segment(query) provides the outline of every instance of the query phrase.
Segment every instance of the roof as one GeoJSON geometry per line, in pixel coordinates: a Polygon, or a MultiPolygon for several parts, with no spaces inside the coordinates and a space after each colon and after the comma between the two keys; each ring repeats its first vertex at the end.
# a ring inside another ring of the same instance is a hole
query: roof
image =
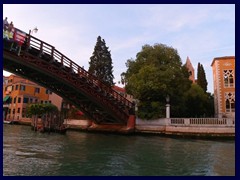
{"type": "Polygon", "coordinates": [[[117,86],[113,86],[113,90],[117,91],[118,92],[126,93],[126,90],[123,88],[117,86]]]}
{"type": "Polygon", "coordinates": [[[224,56],[222,57],[218,57],[214,58],[211,64],[212,67],[215,61],[216,60],[220,60],[233,59],[235,60],[235,56],[224,56]]]}

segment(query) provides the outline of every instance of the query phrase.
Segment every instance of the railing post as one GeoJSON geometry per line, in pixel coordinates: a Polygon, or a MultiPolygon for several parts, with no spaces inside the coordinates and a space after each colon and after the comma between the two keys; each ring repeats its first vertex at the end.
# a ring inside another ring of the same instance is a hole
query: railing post
{"type": "Polygon", "coordinates": [[[184,125],[189,126],[190,124],[190,119],[188,118],[186,119],[184,119],[184,125]]]}
{"type": "Polygon", "coordinates": [[[40,47],[40,51],[39,55],[41,55],[43,52],[43,42],[41,41],[40,47]]]}
{"type": "Polygon", "coordinates": [[[55,49],[52,45],[51,56],[53,60],[54,58],[54,53],[55,49]]]}

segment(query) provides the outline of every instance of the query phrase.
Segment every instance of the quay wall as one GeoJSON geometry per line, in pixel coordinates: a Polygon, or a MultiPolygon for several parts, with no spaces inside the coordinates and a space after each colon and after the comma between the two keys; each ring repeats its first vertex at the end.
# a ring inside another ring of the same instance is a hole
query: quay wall
{"type": "Polygon", "coordinates": [[[227,118],[167,118],[162,118],[164,119],[148,120],[136,119],[136,121],[135,132],[148,133],[156,133],[168,135],[172,135],[201,136],[226,136],[235,137],[235,119],[227,118]]]}
{"type": "MultiPolygon", "coordinates": [[[[229,137],[235,137],[235,119],[229,118],[166,118],[151,120],[144,120],[137,118],[135,122],[135,127],[134,132],[139,133],[157,134],[170,135],[194,136],[215,136],[222,137],[220,136],[229,137]]],[[[86,130],[84,131],[99,130],[99,129],[91,127],[97,126],[90,120],[83,120],[67,119],[63,122],[69,129],[76,130],[86,130]]],[[[109,129],[110,127],[114,133],[114,130],[119,131],[125,130],[124,127],[116,127],[114,125],[106,127],[101,127],[103,131],[109,129]]],[[[20,120],[18,124],[31,125],[31,118],[24,118],[20,120]]],[[[39,121],[40,123],[40,118],[39,121]]]]}

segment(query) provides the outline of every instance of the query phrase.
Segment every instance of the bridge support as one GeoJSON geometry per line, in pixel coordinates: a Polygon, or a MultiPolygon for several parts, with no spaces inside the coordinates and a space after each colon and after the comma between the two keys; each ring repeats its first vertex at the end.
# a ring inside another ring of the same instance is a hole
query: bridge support
{"type": "Polygon", "coordinates": [[[127,126],[127,130],[130,132],[134,132],[135,131],[136,117],[135,115],[130,115],[128,121],[127,126]]]}
{"type": "Polygon", "coordinates": [[[127,134],[134,133],[135,129],[135,123],[136,119],[135,115],[130,115],[128,120],[127,125],[115,124],[97,124],[93,122],[92,123],[87,129],[89,131],[107,132],[116,133],[127,134]]]}

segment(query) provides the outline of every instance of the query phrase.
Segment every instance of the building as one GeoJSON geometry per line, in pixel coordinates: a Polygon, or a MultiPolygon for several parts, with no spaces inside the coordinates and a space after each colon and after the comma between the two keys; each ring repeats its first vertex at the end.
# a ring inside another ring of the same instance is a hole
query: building
{"type": "Polygon", "coordinates": [[[126,92],[125,88],[120,87],[115,85],[114,87],[113,85],[113,90],[114,90],[120,94],[121,95],[125,97],[128,101],[133,102],[134,100],[132,95],[126,93],[126,92]]]}
{"type": "Polygon", "coordinates": [[[195,82],[195,72],[191,62],[188,56],[185,64],[185,65],[188,70],[189,74],[189,78],[194,84],[195,82]]]}
{"type": "Polygon", "coordinates": [[[223,57],[220,57],[214,58],[212,64],[211,64],[213,72],[214,94],[214,100],[215,116],[220,118],[222,117],[226,117],[235,118],[235,56],[227,56],[223,57]]]}
{"type": "Polygon", "coordinates": [[[37,103],[51,103],[57,106],[60,111],[62,104],[62,98],[59,96],[53,93],[49,90],[40,86],[39,85],[28,80],[12,74],[8,77],[3,77],[4,81],[3,86],[3,119],[6,120],[19,120],[26,117],[26,108],[28,104],[37,103]]]}

